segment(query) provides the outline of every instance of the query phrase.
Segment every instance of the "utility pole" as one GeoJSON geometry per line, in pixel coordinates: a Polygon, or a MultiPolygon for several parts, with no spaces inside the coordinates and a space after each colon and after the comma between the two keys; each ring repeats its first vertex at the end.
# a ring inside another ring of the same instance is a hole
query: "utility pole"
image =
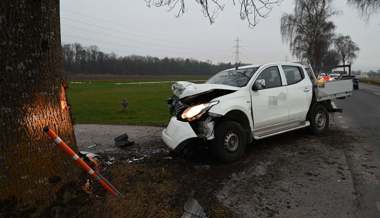
{"type": "Polygon", "coordinates": [[[235,49],[235,67],[238,68],[239,66],[240,60],[240,56],[239,58],[240,54],[240,47],[239,43],[240,41],[238,37],[235,41],[236,42],[235,49]]]}

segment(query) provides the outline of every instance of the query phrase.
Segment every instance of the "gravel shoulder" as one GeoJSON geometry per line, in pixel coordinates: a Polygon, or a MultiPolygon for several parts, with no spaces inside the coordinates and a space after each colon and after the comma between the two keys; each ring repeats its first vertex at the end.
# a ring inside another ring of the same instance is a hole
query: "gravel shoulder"
{"type": "Polygon", "coordinates": [[[167,153],[168,150],[161,140],[161,133],[163,129],[162,127],[146,126],[122,125],[110,125],[88,124],[78,124],[74,126],[79,150],[96,153],[105,153],[109,155],[114,155],[126,158],[138,158],[151,156],[152,154],[167,153]],[[134,145],[126,148],[119,148],[114,145],[114,138],[125,133],[129,135],[129,140],[134,142],[134,145]]]}

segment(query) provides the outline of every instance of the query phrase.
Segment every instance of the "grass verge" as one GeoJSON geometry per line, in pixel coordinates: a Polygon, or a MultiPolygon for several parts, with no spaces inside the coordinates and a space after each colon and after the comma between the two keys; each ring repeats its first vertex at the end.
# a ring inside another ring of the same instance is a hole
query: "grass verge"
{"type": "Polygon", "coordinates": [[[71,82],[68,94],[75,123],[88,123],[111,124],[151,125],[163,125],[167,123],[169,116],[166,101],[171,95],[170,83],[136,84],[132,84],[116,82],[100,81],[89,81],[87,82],[71,82]],[[128,110],[123,110],[121,103],[123,99],[127,99],[129,103],[128,110]]]}
{"type": "Polygon", "coordinates": [[[376,85],[380,86],[380,79],[376,79],[372,78],[370,79],[359,79],[359,81],[365,83],[369,84],[376,85]]]}

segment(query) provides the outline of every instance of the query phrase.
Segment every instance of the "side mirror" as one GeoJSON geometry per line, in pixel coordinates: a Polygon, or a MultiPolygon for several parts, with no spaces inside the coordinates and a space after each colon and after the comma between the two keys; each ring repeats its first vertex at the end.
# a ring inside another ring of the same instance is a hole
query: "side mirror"
{"type": "Polygon", "coordinates": [[[258,81],[257,79],[253,85],[252,89],[255,91],[257,91],[265,88],[266,87],[265,80],[263,79],[258,79],[258,81]]]}

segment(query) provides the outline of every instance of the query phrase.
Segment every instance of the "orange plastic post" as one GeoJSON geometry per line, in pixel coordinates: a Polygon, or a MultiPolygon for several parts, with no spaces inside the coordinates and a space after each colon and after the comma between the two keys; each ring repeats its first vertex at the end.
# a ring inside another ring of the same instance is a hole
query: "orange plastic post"
{"type": "Polygon", "coordinates": [[[43,130],[56,144],[60,149],[73,158],[77,165],[94,178],[109,192],[115,196],[122,197],[123,197],[122,193],[121,193],[107,180],[100,174],[96,172],[84,161],[71,149],[71,147],[66,144],[54,131],[50,129],[46,126],[43,130]]]}

